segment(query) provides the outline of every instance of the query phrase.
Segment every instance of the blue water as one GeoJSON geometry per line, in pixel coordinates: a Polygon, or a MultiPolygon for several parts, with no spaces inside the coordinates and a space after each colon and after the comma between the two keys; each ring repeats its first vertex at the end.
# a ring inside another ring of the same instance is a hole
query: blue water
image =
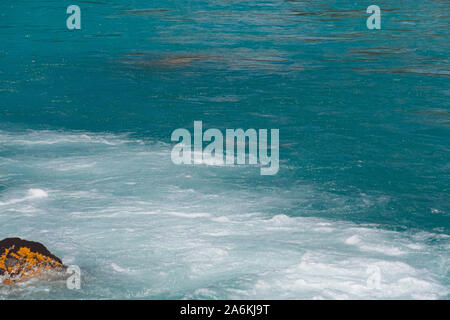
{"type": "Polygon", "coordinates": [[[450,106],[449,99],[450,3],[446,1],[280,1],[176,1],[172,0],[73,1],[81,8],[82,30],[66,29],[66,2],[28,0],[0,5],[0,238],[15,236],[41,242],[68,264],[79,265],[82,271],[82,290],[69,290],[62,281],[47,281],[0,288],[0,298],[216,299],[281,298],[297,299],[382,298],[448,298],[450,293],[449,255],[450,243],[450,106]],[[280,172],[274,176],[261,176],[258,166],[175,166],[170,159],[172,131],[180,127],[192,130],[194,120],[203,121],[204,128],[276,128],[280,130],[280,172]],[[382,30],[368,30],[366,8],[373,3],[382,8],[382,30]],[[380,285],[374,289],[366,283],[374,266],[380,270],[380,285]]]}

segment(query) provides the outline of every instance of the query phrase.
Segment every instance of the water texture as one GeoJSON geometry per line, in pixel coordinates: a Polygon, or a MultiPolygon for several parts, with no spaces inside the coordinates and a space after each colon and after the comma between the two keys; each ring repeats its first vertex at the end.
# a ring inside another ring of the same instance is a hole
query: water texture
{"type": "Polygon", "coordinates": [[[88,299],[95,298],[122,299],[366,299],[371,298],[448,299],[450,294],[449,252],[450,246],[450,105],[449,28],[450,5],[449,1],[284,1],[278,0],[218,1],[129,0],[60,2],[62,1],[1,1],[0,7],[0,238],[16,236],[43,243],[66,263],[81,266],[82,290],[69,290],[63,281],[35,281],[11,287],[0,286],[0,299],[88,299]],[[192,130],[194,120],[203,121],[204,128],[280,129],[280,172],[274,176],[261,176],[259,166],[174,165],[171,161],[171,134],[177,127],[192,130]],[[72,3],[81,7],[82,30],[66,29],[66,7],[72,3]],[[374,3],[382,9],[381,31],[366,29],[366,8],[374,3]],[[373,270],[379,271],[379,286],[370,286],[373,270]]]}

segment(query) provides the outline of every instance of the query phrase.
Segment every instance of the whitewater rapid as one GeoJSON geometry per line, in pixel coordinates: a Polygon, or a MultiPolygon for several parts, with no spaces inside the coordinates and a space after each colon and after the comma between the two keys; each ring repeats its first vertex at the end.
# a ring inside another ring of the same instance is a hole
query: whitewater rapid
{"type": "Polygon", "coordinates": [[[158,141],[140,140],[131,136],[102,133],[28,130],[24,132],[0,131],[0,238],[15,236],[42,242],[67,264],[78,265],[82,271],[82,290],[68,290],[62,281],[25,283],[14,288],[0,287],[0,298],[72,298],[227,299],[360,299],[376,298],[399,299],[405,298],[428,299],[449,298],[449,263],[450,236],[442,233],[419,230],[402,231],[388,230],[375,224],[363,224],[341,219],[340,213],[357,214],[390,199],[365,196],[353,198],[321,192],[313,183],[300,183],[288,189],[247,184],[245,179],[259,179],[259,168],[242,166],[231,168],[205,165],[175,166],[170,161],[171,145],[158,141]],[[321,218],[321,209],[336,212],[336,219],[321,218]]]}

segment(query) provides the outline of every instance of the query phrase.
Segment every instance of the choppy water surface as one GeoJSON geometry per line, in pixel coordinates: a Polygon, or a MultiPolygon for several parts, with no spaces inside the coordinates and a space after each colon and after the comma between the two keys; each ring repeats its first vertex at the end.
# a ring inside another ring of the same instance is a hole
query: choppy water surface
{"type": "Polygon", "coordinates": [[[366,7],[372,3],[360,1],[81,1],[82,31],[70,31],[65,28],[66,6],[58,1],[24,1],[0,5],[0,238],[15,236],[42,242],[66,263],[79,265],[84,273],[81,291],[68,290],[62,281],[25,283],[15,287],[0,287],[0,298],[209,298],[449,298],[450,203],[449,198],[450,105],[449,26],[450,4],[446,1],[377,1],[382,11],[382,30],[366,30],[366,7]],[[258,166],[174,166],[170,160],[170,135],[175,128],[192,128],[194,120],[202,120],[205,128],[280,128],[280,170],[277,176],[260,176],[258,166]],[[375,269],[380,271],[380,285],[377,289],[366,283],[375,269]]]}

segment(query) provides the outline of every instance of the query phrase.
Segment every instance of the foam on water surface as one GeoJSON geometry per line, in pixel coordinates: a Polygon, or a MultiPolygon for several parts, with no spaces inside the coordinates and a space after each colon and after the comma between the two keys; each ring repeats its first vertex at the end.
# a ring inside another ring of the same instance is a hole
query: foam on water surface
{"type": "MultiPolygon", "coordinates": [[[[0,223],[8,228],[2,228],[1,237],[18,236],[43,242],[54,252],[81,267],[83,275],[82,290],[69,290],[60,283],[39,282],[13,289],[1,288],[1,297],[33,298],[45,292],[49,298],[244,298],[297,298],[320,299],[364,298],[448,298],[448,251],[450,239],[447,235],[420,231],[400,232],[385,230],[374,224],[360,225],[347,221],[313,217],[315,209],[309,208],[309,216],[302,216],[296,204],[292,202],[292,192],[300,200],[326,201],[330,196],[307,184],[287,192],[276,187],[266,188],[240,189],[226,180],[225,167],[179,167],[170,163],[170,146],[159,143],[144,143],[130,139],[121,140],[119,136],[108,136],[116,144],[108,143],[92,152],[90,148],[105,136],[91,133],[70,133],[71,139],[79,145],[76,156],[69,150],[50,157],[36,149],[22,152],[19,161],[0,161],[0,168],[10,173],[18,185],[1,193],[0,223]],[[374,288],[368,280],[373,272],[379,272],[379,285],[374,288]],[[28,170],[24,178],[21,170],[25,166],[28,170]]],[[[347,201],[335,196],[329,211],[352,210],[347,201]]],[[[376,205],[363,199],[353,199],[355,210],[376,205]]],[[[32,137],[49,139],[52,133],[35,131],[32,137]]],[[[53,132],[52,140],[63,141],[63,133],[53,132]]],[[[246,174],[258,176],[256,168],[244,168],[246,174]]],[[[27,135],[15,136],[21,145],[27,135]]],[[[0,138],[7,139],[12,135],[2,132],[0,138]]]]}

